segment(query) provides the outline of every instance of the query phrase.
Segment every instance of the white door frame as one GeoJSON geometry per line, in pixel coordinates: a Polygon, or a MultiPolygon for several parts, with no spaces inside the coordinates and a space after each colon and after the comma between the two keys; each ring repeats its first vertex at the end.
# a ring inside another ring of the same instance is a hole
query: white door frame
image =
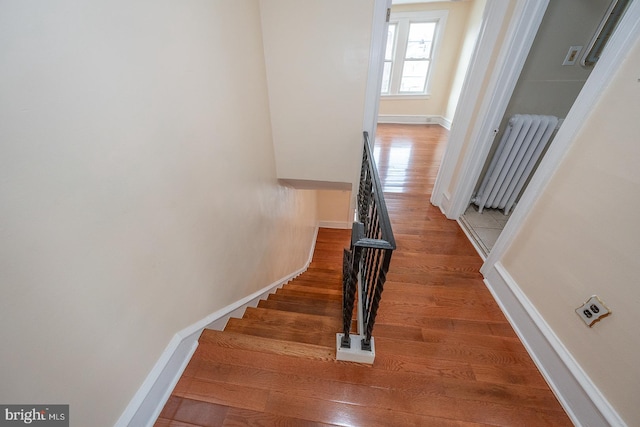
{"type": "Polygon", "coordinates": [[[640,2],[634,1],[629,6],[616,31],[608,42],[605,50],[587,80],[531,180],[512,214],[510,219],[501,234],[482,267],[481,272],[485,274],[494,267],[514,239],[518,231],[538,198],[557,169],[578,133],[588,119],[591,110],[615,75],[620,65],[634,45],[640,41],[640,2]]]}
{"type": "MultiPolygon", "coordinates": [[[[547,6],[549,0],[518,0],[505,36],[507,42],[497,58],[484,98],[477,97],[488,69],[484,56],[492,54],[491,40],[495,41],[491,26],[501,26],[504,18],[504,2],[500,0],[488,0],[481,36],[476,47],[454,119],[449,140],[432,195],[431,202],[440,208],[449,219],[457,219],[463,214],[467,207],[493,141],[496,130],[502,118],[547,6]],[[458,179],[449,194],[448,189],[460,160],[458,179]],[[469,122],[476,110],[479,119],[475,121],[476,125],[470,130],[469,122]],[[470,131],[469,145],[465,153],[461,152],[470,131]]],[[[532,207],[558,166],[594,104],[608,84],[625,55],[640,37],[640,2],[632,2],[618,28],[568,114],[540,165],[511,215],[510,219],[491,251],[481,270],[484,274],[493,267],[511,243],[532,207]]]]}
{"type": "MultiPolygon", "coordinates": [[[[382,81],[384,58],[386,43],[388,24],[386,21],[387,14],[387,10],[391,8],[392,0],[374,0],[372,23],[372,28],[367,79],[365,93],[365,100],[362,129],[369,133],[370,141],[375,141],[375,138],[380,99],[380,90],[382,81]]],[[[355,213],[356,208],[356,198],[358,189],[356,183],[356,187],[352,189],[349,212],[355,213]]],[[[355,183],[359,182],[360,176],[360,170],[358,169],[353,181],[355,183]]],[[[359,136],[361,142],[363,136],[359,136]]]]}
{"type": "Polygon", "coordinates": [[[473,191],[493,142],[496,133],[545,12],[549,0],[517,0],[510,20],[510,24],[503,38],[505,42],[495,61],[495,65],[490,69],[491,63],[504,21],[511,2],[507,0],[488,0],[483,18],[483,23],[462,90],[453,122],[447,146],[432,194],[431,202],[440,208],[449,219],[457,219],[463,214],[469,203],[473,191]],[[458,175],[459,179],[449,193],[451,182],[460,160],[462,161],[458,175]],[[462,153],[468,134],[470,143],[465,153],[462,153]],[[471,126],[473,116],[477,116],[475,125],[471,126]],[[488,83],[483,93],[483,90],[488,76],[488,83]]]}
{"type": "Polygon", "coordinates": [[[374,5],[372,27],[372,33],[370,46],[369,65],[365,98],[363,129],[368,132],[372,141],[374,141],[380,100],[380,90],[381,86],[388,25],[386,21],[387,11],[391,6],[393,0],[374,0],[374,5]]]}

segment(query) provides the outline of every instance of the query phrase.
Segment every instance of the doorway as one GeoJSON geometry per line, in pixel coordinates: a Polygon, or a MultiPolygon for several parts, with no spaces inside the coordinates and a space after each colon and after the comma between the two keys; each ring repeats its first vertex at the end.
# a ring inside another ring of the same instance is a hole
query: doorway
{"type": "MultiPolygon", "coordinates": [[[[530,115],[535,118],[550,116],[558,119],[557,130],[568,113],[593,70],[593,66],[581,66],[580,59],[584,54],[585,48],[609,7],[609,2],[601,0],[568,0],[561,2],[550,2],[547,8],[497,131],[480,179],[476,183],[472,197],[459,221],[483,257],[487,256],[497,241],[509,218],[510,208],[485,206],[477,201],[473,204],[476,194],[481,193],[480,184],[482,177],[488,174],[487,169],[499,146],[509,138],[504,138],[510,119],[517,115],[530,115]]],[[[531,159],[532,169],[522,176],[523,181],[533,175],[540,160],[531,159]]],[[[553,140],[554,130],[549,142],[541,142],[539,147],[541,156],[553,140]]],[[[513,193],[516,203],[526,186],[513,193]]],[[[497,169],[493,175],[499,174],[497,169]]]]}

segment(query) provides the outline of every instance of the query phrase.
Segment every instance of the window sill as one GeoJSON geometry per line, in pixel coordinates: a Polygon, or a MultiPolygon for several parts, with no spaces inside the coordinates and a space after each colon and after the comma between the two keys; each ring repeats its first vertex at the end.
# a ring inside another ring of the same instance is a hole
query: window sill
{"type": "Polygon", "coordinates": [[[381,97],[382,100],[427,100],[431,98],[430,94],[420,94],[414,95],[406,94],[400,94],[386,95],[382,94],[381,97]]]}

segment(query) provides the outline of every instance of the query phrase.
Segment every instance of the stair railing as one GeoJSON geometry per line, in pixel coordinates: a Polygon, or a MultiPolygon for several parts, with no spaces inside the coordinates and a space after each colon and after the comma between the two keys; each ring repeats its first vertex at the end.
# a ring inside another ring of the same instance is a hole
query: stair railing
{"type": "Polygon", "coordinates": [[[357,197],[356,220],[353,225],[350,248],[344,251],[343,262],[343,332],[337,335],[337,359],[366,363],[373,363],[375,356],[375,347],[372,333],[392,254],[396,246],[380,180],[373,156],[368,133],[364,131],[364,145],[359,187],[357,197]],[[351,328],[354,306],[357,306],[357,334],[351,333],[351,328]]]}

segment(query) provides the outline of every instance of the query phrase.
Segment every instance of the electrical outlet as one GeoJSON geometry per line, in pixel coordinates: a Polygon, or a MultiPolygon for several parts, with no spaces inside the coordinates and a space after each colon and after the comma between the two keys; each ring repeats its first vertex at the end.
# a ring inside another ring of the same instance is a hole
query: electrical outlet
{"type": "Polygon", "coordinates": [[[599,298],[594,294],[589,300],[575,310],[579,317],[584,321],[587,326],[591,327],[595,323],[601,319],[612,313],[599,298]]]}
{"type": "Polygon", "coordinates": [[[575,65],[576,62],[581,51],[583,47],[584,46],[570,46],[569,50],[562,64],[564,66],[575,65]]]}

